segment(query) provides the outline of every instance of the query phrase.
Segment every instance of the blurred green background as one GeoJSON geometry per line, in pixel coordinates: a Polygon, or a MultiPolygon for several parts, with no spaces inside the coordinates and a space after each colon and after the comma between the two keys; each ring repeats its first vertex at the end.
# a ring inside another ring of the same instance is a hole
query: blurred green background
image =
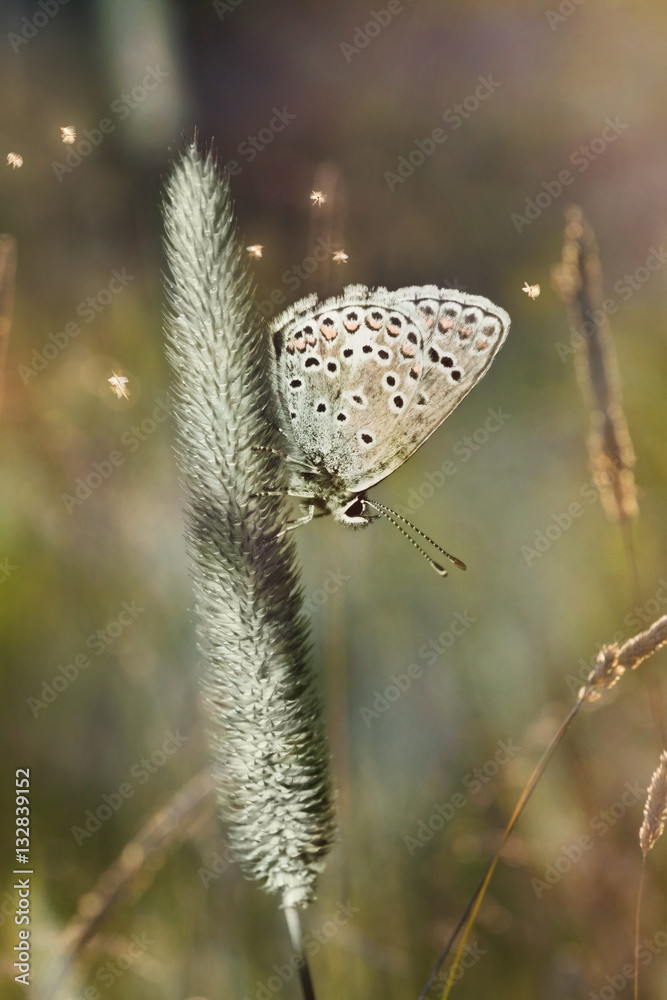
{"type": "MultiPolygon", "coordinates": [[[[173,154],[195,131],[229,168],[243,243],[264,245],[263,258],[251,261],[261,302],[338,292],[349,282],[388,286],[433,283],[487,296],[510,312],[513,330],[489,375],[413,458],[375,492],[469,564],[442,582],[386,521],[357,534],[324,520],[298,532],[303,575],[332,740],[341,832],[305,925],[324,941],[311,961],[319,998],[415,998],[489,859],[526,778],[601,643],[630,635],[667,610],[665,519],[666,266],[645,268],[653,248],[661,253],[667,225],[667,27],[661,2],[477,2],[308,5],[251,0],[212,3],[7,1],[0,12],[0,230],[14,235],[19,245],[16,306],[5,370],[0,518],[2,649],[2,996],[24,996],[13,981],[13,773],[28,766],[32,775],[33,996],[45,997],[64,928],[96,881],[143,825],[206,761],[189,582],[181,530],[181,501],[164,408],[168,374],[163,355],[160,197],[173,154]],[[636,588],[621,534],[592,492],[585,441],[590,417],[575,376],[568,321],[549,274],[561,253],[564,211],[572,201],[582,206],[598,237],[623,385],[624,405],[637,456],[636,588]],[[127,781],[134,791],[92,835],[81,838],[76,829],[127,781]],[[346,251],[350,261],[296,274],[319,240],[346,251]],[[392,175],[435,130],[448,134],[400,183],[392,175]],[[48,703],[36,704],[82,653],[90,663],[48,703]],[[395,701],[381,699],[411,663],[421,674],[395,701]],[[115,399],[106,381],[114,369],[129,377],[130,400],[115,399]],[[558,519],[563,530],[540,555],[526,551],[558,519]],[[77,143],[62,145],[60,127],[76,126],[77,143]],[[309,203],[313,188],[330,195],[320,210],[309,203]],[[535,301],[520,291],[525,281],[542,285],[535,301]],[[129,625],[116,625],[124,603],[135,609],[129,625]],[[559,197],[554,182],[565,169],[572,179],[559,197]],[[289,121],[280,131],[269,128],[277,110],[289,121]],[[10,151],[24,157],[18,170],[4,163],[10,151]],[[568,527],[564,513],[577,501],[581,511],[568,527]],[[490,409],[504,418],[485,429],[490,409]]],[[[664,701],[663,653],[578,718],[525,813],[496,873],[472,938],[476,948],[455,997],[584,998],[622,994],[621,970],[632,958],[643,792],[659,757],[664,701]],[[550,866],[567,870],[540,889],[550,866]],[[592,844],[578,856],[574,845],[585,834],[592,844]]],[[[233,863],[207,886],[201,873],[225,853],[224,831],[210,813],[131,904],[114,912],[64,996],[74,998],[297,998],[298,986],[273,970],[289,960],[287,933],[274,901],[243,880],[233,863]],[[134,934],[151,943],[121,974],[99,972],[128,948],[134,934]]],[[[667,845],[659,843],[649,860],[641,938],[667,942],[667,845]]],[[[667,993],[667,947],[658,944],[642,974],[642,996],[655,999],[667,993]]]]}

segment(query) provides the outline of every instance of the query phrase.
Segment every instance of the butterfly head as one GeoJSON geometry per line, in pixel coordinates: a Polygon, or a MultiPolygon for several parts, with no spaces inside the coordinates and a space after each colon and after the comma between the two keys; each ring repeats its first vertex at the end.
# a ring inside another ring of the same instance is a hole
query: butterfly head
{"type": "Polygon", "coordinates": [[[368,509],[368,503],[362,495],[352,496],[344,505],[330,510],[334,520],[354,528],[365,527],[378,517],[378,515],[367,513],[368,509]]]}
{"type": "Polygon", "coordinates": [[[293,486],[304,495],[309,497],[307,503],[312,505],[322,514],[330,514],[338,522],[354,528],[364,527],[376,519],[378,515],[370,512],[368,501],[363,493],[352,493],[348,484],[343,481],[340,476],[325,467],[321,460],[308,471],[293,472],[293,486]]]}

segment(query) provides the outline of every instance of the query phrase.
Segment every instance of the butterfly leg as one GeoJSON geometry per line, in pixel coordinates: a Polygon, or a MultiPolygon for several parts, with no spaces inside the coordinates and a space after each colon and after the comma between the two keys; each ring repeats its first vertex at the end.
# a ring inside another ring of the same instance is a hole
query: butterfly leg
{"type": "Polygon", "coordinates": [[[293,530],[298,527],[310,522],[315,517],[325,516],[322,514],[315,515],[315,509],[314,505],[308,505],[307,512],[303,517],[291,522],[288,522],[286,526],[280,531],[276,537],[280,538],[289,531],[293,530]]]}
{"type": "Polygon", "coordinates": [[[304,460],[273,448],[264,446],[252,446],[251,450],[264,451],[277,455],[288,461],[300,466],[308,471],[316,471],[316,468],[310,463],[304,460]]]}
{"type": "Polygon", "coordinates": [[[314,495],[305,494],[288,490],[280,490],[278,491],[263,491],[250,496],[251,499],[259,497],[280,496],[287,496],[298,497],[304,499],[315,499],[314,495]]]}

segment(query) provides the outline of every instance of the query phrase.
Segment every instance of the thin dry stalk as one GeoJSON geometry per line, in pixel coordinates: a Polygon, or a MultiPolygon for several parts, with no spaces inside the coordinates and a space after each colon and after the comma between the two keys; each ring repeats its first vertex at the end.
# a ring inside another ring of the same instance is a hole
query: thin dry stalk
{"type": "MultiPolygon", "coordinates": [[[[522,792],[502,835],[499,846],[484,875],[441,954],[419,998],[424,1000],[458,937],[459,945],[448,975],[441,1000],[447,1000],[454,982],[455,974],[478,911],[504,847],[521,814],[526,806],[554,753],[584,703],[598,698],[602,689],[613,686],[628,669],[635,669],[640,663],[667,643],[667,615],[655,621],[648,629],[629,640],[620,648],[615,644],[603,646],[598,655],[597,663],[586,684],[580,689],[575,703],[547,746],[529,778],[522,792]]],[[[663,754],[667,763],[667,753],[663,754]]]]}
{"type": "Polygon", "coordinates": [[[595,237],[580,208],[573,206],[567,210],[562,262],[553,271],[554,284],[567,306],[571,328],[578,333],[577,369],[580,381],[592,408],[588,446],[591,469],[606,512],[610,519],[625,524],[638,513],[634,473],[635,455],[621,402],[620,383],[616,353],[606,312],[603,308],[602,274],[595,237]]]}
{"type": "Polygon", "coordinates": [[[144,891],[168,856],[168,851],[176,842],[189,836],[198,824],[214,807],[213,800],[207,802],[215,786],[210,770],[206,769],[195,776],[183,787],[177,791],[169,802],[149,819],[134,839],[127,844],[118,858],[100,877],[92,890],[80,899],[77,915],[64,931],[66,950],[59,970],[53,978],[53,987],[50,996],[55,996],[75,961],[98,932],[112,911],[124,900],[144,891]]]}
{"type": "Polygon", "coordinates": [[[12,235],[0,235],[0,413],[4,398],[5,376],[5,368],[14,303],[16,264],[16,243],[12,235]]]}
{"type": "Polygon", "coordinates": [[[639,994],[639,963],[638,965],[639,951],[640,917],[642,900],[646,869],[646,855],[643,856],[642,867],[638,891],[635,919],[635,938],[634,961],[635,968],[634,973],[634,1000],[638,1000],[639,994]]]}

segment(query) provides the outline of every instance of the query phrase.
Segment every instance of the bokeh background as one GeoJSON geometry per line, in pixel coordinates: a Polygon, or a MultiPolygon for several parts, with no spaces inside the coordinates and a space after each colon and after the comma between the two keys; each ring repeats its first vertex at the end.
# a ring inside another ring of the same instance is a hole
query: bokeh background
{"type": "MultiPolygon", "coordinates": [[[[13,981],[13,787],[16,768],[32,770],[33,996],[46,997],[66,929],[100,877],[154,813],[206,764],[189,583],[181,533],[180,497],[165,409],[168,375],[163,355],[160,198],[173,155],[195,131],[229,168],[243,243],[264,245],[263,258],[249,261],[267,314],[311,291],[332,295],[351,282],[390,287],[431,282],[488,296],[510,312],[513,330],[489,375],[413,458],[377,488],[375,496],[401,511],[470,566],[442,581],[386,521],[356,534],[325,520],[305,527],[298,536],[316,663],[326,697],[342,833],[305,924],[323,940],[312,962],[319,998],[415,998],[483,871],[534,761],[564,714],[600,643],[630,636],[667,609],[665,549],[665,334],[667,266],[646,267],[667,236],[667,26],[660,2],[435,2],[304,4],[263,0],[7,3],[0,10],[0,230],[14,235],[18,248],[16,305],[5,367],[0,518],[2,650],[2,996],[26,995],[13,981]],[[608,520],[592,487],[585,440],[591,415],[577,383],[566,312],[549,276],[561,253],[565,209],[580,204],[598,236],[629,425],[637,457],[636,584],[621,529],[608,520]],[[439,127],[448,135],[409,176],[394,182],[399,164],[439,127]],[[89,837],[77,834],[92,813],[129,782],[133,793],[89,837]],[[573,181],[524,224],[525,206],[567,169],[573,181]],[[350,257],[294,277],[320,240],[350,257]],[[411,663],[421,674],[396,700],[381,700],[411,663]],[[129,378],[130,400],[115,399],[106,381],[114,370],[129,378]],[[91,663],[44,700],[81,654],[91,663]],[[530,554],[539,535],[561,520],[544,552],[530,554]],[[124,602],[136,609],[130,625],[116,625],[124,602]],[[77,143],[62,145],[60,127],[76,126],[77,143]],[[281,132],[269,130],[277,111],[291,117],[281,132]],[[325,207],[310,205],[313,188],[328,193],[325,207]],[[543,289],[534,301],[520,291],[526,281],[543,289]],[[600,140],[609,118],[618,125],[612,141],[600,140]],[[11,151],[24,157],[18,170],[4,162],[11,151]],[[489,411],[505,415],[488,432],[489,411]],[[100,141],[79,147],[86,130],[100,141]]],[[[491,885],[472,938],[475,949],[454,996],[567,999],[628,994],[621,970],[632,959],[634,910],[641,863],[637,837],[646,787],[662,746],[665,659],[662,653],[578,718],[523,817],[491,885]]],[[[290,959],[286,931],[275,903],[226,864],[224,833],[211,804],[189,836],[112,912],[63,996],[74,998],[297,998],[299,988],[274,970],[290,959]],[[150,943],[127,966],[131,936],[150,943]]],[[[641,933],[655,948],[642,972],[642,996],[662,998],[667,990],[667,845],[660,842],[649,859],[641,933]]]]}

